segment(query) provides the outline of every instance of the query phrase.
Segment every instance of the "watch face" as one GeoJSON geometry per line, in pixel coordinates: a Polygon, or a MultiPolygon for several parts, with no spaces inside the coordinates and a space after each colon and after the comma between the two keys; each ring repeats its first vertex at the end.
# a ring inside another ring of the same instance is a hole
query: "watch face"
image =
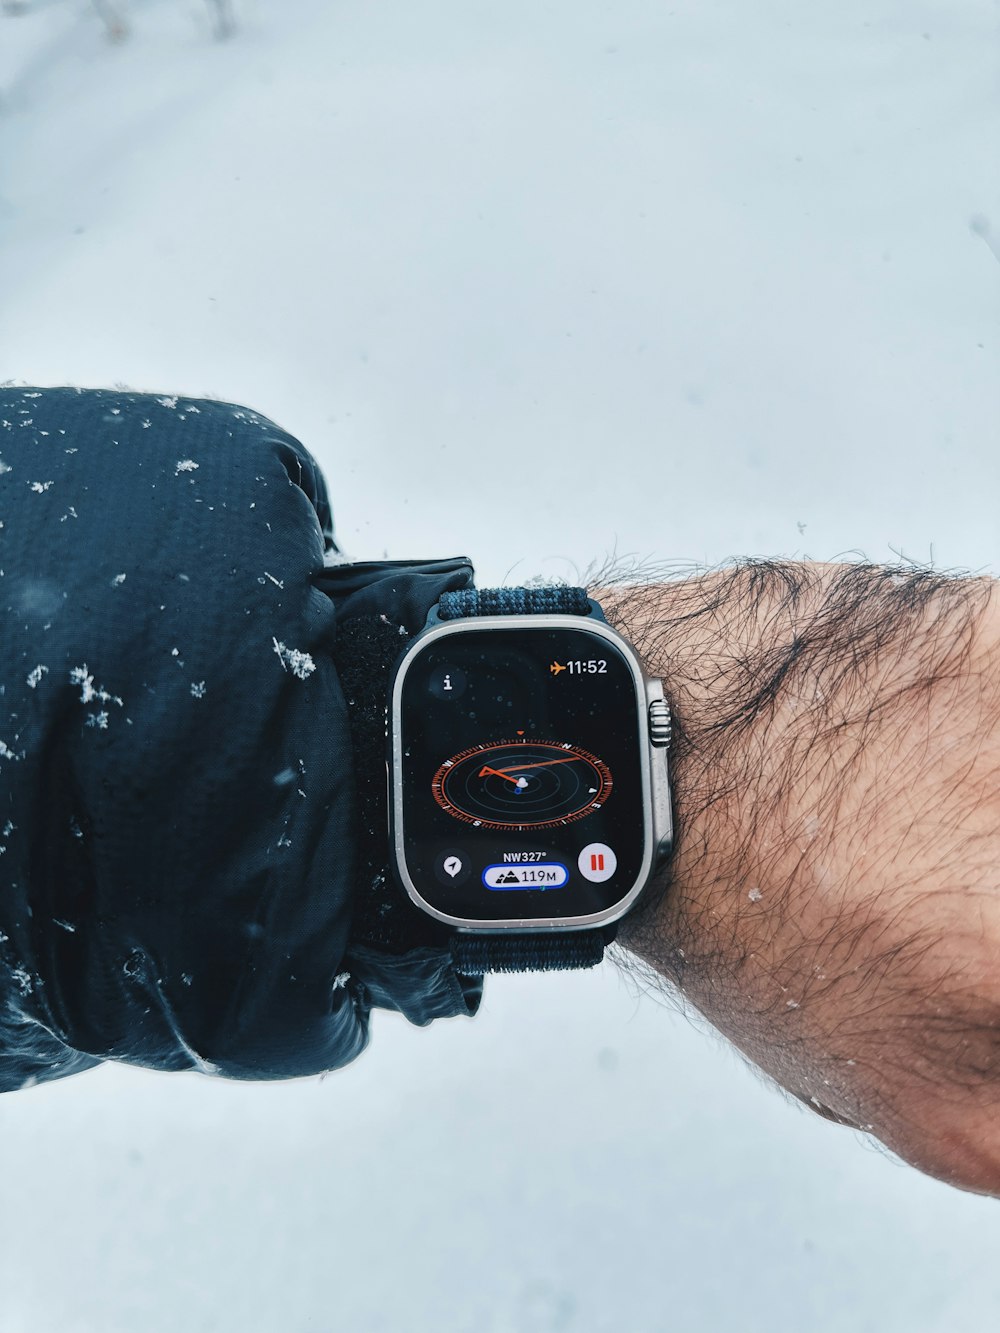
{"type": "Polygon", "coordinates": [[[649,864],[642,766],[644,695],[636,671],[613,637],[585,628],[534,627],[520,622],[517,626],[480,629],[458,623],[445,633],[433,633],[405,660],[394,690],[394,830],[399,872],[407,889],[436,914],[454,922],[566,921],[612,915],[635,891],[649,864]]]}

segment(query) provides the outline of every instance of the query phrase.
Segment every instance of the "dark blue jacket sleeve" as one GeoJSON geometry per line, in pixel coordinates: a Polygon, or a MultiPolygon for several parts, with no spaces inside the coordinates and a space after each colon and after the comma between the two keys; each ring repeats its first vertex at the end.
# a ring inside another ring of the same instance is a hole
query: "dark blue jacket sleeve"
{"type": "MultiPolygon", "coordinates": [[[[335,664],[339,616],[380,611],[378,566],[330,582],[336,556],[327,490],[316,463],[299,443],[262,416],[231,404],[120,392],[4,388],[0,401],[0,1090],[63,1075],[110,1058],[162,1069],[200,1069],[240,1078],[285,1078],[339,1067],[364,1048],[372,1004],[401,1009],[417,1022],[474,1009],[478,999],[433,949],[371,966],[367,985],[346,966],[356,882],[357,814],[349,710],[335,664]]],[[[467,565],[444,562],[414,579],[382,579],[386,607],[417,618],[445,587],[469,581],[467,565]]]]}

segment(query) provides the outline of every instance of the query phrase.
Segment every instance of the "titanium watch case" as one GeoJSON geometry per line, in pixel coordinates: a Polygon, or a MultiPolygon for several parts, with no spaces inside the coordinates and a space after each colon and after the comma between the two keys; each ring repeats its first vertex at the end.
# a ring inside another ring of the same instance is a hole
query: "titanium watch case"
{"type": "Polygon", "coordinates": [[[389,841],[395,875],[414,904],[427,915],[459,931],[482,933],[586,930],[606,926],[623,918],[635,905],[654,874],[665,862],[672,847],[673,831],[667,754],[670,740],[670,715],[661,680],[645,676],[633,645],[605,623],[599,604],[591,600],[591,615],[529,614],[472,617],[441,621],[433,608],[424,629],[411,641],[396,666],[389,697],[388,728],[389,841]],[[482,920],[450,915],[426,902],[406,869],[403,784],[404,739],[401,712],[404,681],[425,650],[451,636],[491,630],[501,635],[508,631],[529,632],[555,629],[582,632],[612,644],[625,660],[635,685],[643,816],[644,848],[639,874],[631,889],[611,907],[590,915],[482,920]]]}

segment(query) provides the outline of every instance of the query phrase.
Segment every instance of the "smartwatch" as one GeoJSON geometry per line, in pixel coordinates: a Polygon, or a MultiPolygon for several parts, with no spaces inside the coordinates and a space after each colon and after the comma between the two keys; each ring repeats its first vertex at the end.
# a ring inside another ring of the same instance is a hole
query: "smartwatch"
{"type": "Polygon", "coordinates": [[[633,646],[606,623],[600,607],[582,588],[542,587],[449,591],[432,607],[424,629],[409,642],[392,675],[388,708],[390,867],[412,904],[449,933],[453,963],[460,974],[587,967],[599,963],[618,926],[670,854],[672,829],[668,760],[671,720],[661,681],[646,677],[633,646]]]}

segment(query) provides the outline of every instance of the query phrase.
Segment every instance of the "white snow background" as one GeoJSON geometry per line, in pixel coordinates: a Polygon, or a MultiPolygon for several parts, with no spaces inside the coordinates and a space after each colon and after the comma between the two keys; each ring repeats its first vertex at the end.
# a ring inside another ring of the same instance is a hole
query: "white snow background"
{"type": "MultiPolygon", "coordinates": [[[[218,42],[201,0],[119,2],[131,32],[112,44],[87,0],[28,0],[25,14],[0,17],[0,376],[37,384],[114,385],[243,401],[295,432],[320,458],[332,485],[340,539],[354,557],[472,554],[483,582],[574,574],[610,552],[711,562],[740,553],[930,559],[943,566],[1000,567],[998,309],[1000,238],[998,11],[994,0],[529,0],[235,0],[236,35],[218,42]]],[[[1000,1317],[998,1205],[935,1184],[766,1089],[721,1045],[605,968],[591,975],[492,980],[479,1018],[418,1030],[376,1015],[373,1047],[354,1067],[325,1079],[262,1087],[112,1067],[0,1099],[0,1333],[425,1333],[716,1333],[986,1333],[1000,1317]]]]}

